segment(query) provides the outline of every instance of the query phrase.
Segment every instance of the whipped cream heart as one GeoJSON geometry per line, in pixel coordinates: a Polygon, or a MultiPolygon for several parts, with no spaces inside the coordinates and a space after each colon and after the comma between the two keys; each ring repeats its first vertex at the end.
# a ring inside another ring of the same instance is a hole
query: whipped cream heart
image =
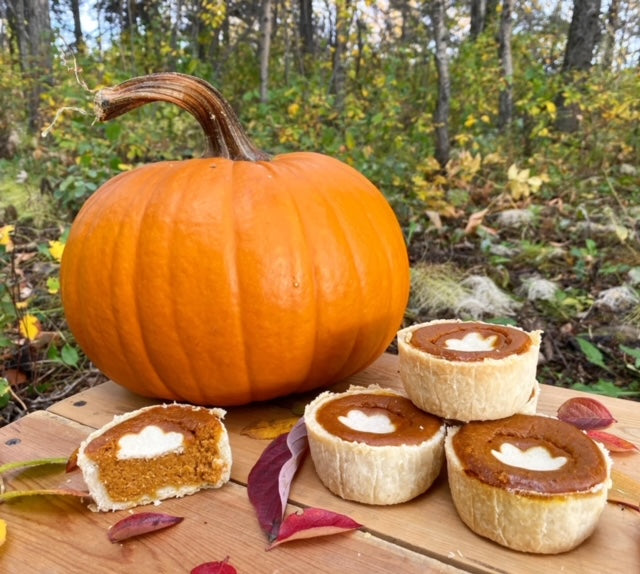
{"type": "Polygon", "coordinates": [[[184,450],[183,437],[182,433],[171,431],[166,432],[158,426],[154,425],[145,426],[139,433],[129,433],[122,436],[118,441],[118,446],[117,459],[121,460],[132,459],[142,459],[153,458],[171,453],[181,452],[184,450]]]}
{"type": "Polygon", "coordinates": [[[566,464],[567,458],[563,456],[554,457],[544,446],[535,446],[522,450],[517,446],[507,442],[500,444],[500,450],[491,450],[491,454],[502,463],[511,466],[533,471],[552,471],[557,470],[566,464]]]}
{"type": "Polygon", "coordinates": [[[397,429],[388,416],[382,413],[369,414],[355,409],[351,409],[346,416],[342,415],[337,418],[344,425],[358,432],[365,432],[379,434],[386,434],[394,432],[397,429]]]}
{"type": "Polygon", "coordinates": [[[472,352],[492,351],[495,347],[497,338],[495,335],[486,336],[476,331],[470,331],[460,338],[452,338],[446,339],[445,344],[447,348],[455,351],[472,352]]]}

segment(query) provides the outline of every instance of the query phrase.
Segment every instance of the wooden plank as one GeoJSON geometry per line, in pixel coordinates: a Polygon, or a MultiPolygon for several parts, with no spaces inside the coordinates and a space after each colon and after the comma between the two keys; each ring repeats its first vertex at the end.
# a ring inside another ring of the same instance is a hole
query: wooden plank
{"type": "MultiPolygon", "coordinates": [[[[0,550],[0,571],[7,574],[37,572],[73,574],[89,571],[98,574],[141,572],[167,573],[186,572],[202,562],[224,559],[226,555],[240,573],[271,572],[298,574],[335,572],[337,563],[344,572],[385,574],[394,571],[411,573],[436,572],[455,574],[458,570],[413,551],[405,549],[365,532],[356,532],[284,545],[267,552],[265,538],[258,526],[243,485],[229,483],[220,489],[201,492],[187,498],[165,501],[157,508],[149,507],[132,511],[156,511],[185,517],[184,521],[174,528],[117,544],[110,543],[107,538],[108,527],[129,513],[95,513],[88,510],[85,503],[74,498],[52,496],[25,498],[0,506],[0,515],[8,524],[7,542],[0,550]]],[[[38,412],[0,430],[3,462],[67,455],[90,429],[52,414],[38,412]]],[[[5,488],[83,488],[80,472],[65,474],[58,468],[45,467],[7,474],[5,488]]],[[[298,507],[290,506],[289,512],[297,511],[298,507]]]]}
{"type": "MultiPolygon", "coordinates": [[[[640,572],[640,557],[636,550],[639,515],[612,503],[607,506],[596,533],[584,544],[572,552],[553,557],[528,555],[512,551],[476,536],[461,523],[453,507],[444,474],[427,493],[411,502],[390,507],[375,507],[346,502],[329,493],[318,480],[311,461],[307,460],[295,480],[290,499],[297,505],[323,507],[347,514],[360,522],[375,535],[404,545],[458,567],[480,572],[537,573],[540,569],[599,574],[611,570],[613,556],[617,571],[640,572]]],[[[234,460],[232,476],[236,482],[245,483],[250,470],[267,443],[247,437],[242,430],[260,421],[289,417],[309,396],[283,399],[269,404],[230,409],[225,422],[230,433],[234,460]]],[[[77,399],[86,401],[83,407],[73,406],[73,399],[54,406],[55,412],[91,426],[101,426],[115,414],[141,406],[141,399],[111,383],[84,392],[77,399]]],[[[618,421],[610,431],[640,445],[640,403],[598,396],[612,411],[618,421]]],[[[351,384],[376,384],[397,389],[401,388],[397,367],[397,356],[385,355],[364,372],[339,385],[337,391],[351,384]]],[[[568,397],[589,395],[549,386],[543,386],[538,409],[540,413],[552,415],[568,397]]],[[[640,482],[640,465],[636,454],[613,455],[615,468],[640,482]]]]}

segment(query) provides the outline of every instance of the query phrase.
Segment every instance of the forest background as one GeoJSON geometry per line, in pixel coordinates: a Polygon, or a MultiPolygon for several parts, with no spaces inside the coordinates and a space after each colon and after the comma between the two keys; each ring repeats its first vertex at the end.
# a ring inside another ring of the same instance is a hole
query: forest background
{"type": "Polygon", "coordinates": [[[104,125],[94,122],[92,100],[95,90],[147,72],[176,71],[199,76],[223,91],[258,146],[272,153],[306,150],[320,151],[353,165],[383,190],[404,229],[412,265],[412,291],[405,322],[447,317],[488,320],[545,331],[538,374],[540,382],[634,399],[640,398],[640,101],[640,2],[633,0],[430,0],[123,0],[0,0],[0,425],[103,379],[77,346],[65,323],[59,297],[58,271],[67,231],[84,200],[115,174],[155,160],[197,157],[204,146],[196,121],[173,105],[155,104],[104,125]]]}

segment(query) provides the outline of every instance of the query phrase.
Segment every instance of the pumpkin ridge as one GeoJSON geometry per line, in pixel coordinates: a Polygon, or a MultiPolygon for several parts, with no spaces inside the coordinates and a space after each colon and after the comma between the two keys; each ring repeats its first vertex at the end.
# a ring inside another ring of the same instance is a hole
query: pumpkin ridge
{"type": "MultiPolygon", "coordinates": [[[[335,216],[343,236],[345,244],[348,245],[348,251],[353,273],[357,278],[359,287],[357,291],[359,301],[357,310],[363,310],[363,301],[369,298],[366,293],[369,291],[363,282],[362,277],[363,272],[358,266],[356,252],[361,251],[360,242],[356,236],[358,232],[352,228],[341,209],[336,209],[330,195],[331,191],[324,186],[316,190],[332,208],[332,212],[335,216]]],[[[359,367],[354,367],[353,362],[357,357],[359,365],[363,362],[363,358],[359,357],[358,350],[361,345],[361,341],[369,335],[370,326],[361,321],[358,325],[358,330],[354,334],[349,354],[343,365],[338,371],[336,376],[337,380],[343,379],[352,374],[359,367]]],[[[360,206],[360,213],[365,214],[369,229],[367,235],[376,235],[376,227],[370,217],[367,207],[362,200],[362,195],[345,191],[350,202],[355,199],[360,206]]],[[[380,355],[379,348],[381,343],[377,343],[373,353],[376,357],[380,355]]],[[[362,182],[354,181],[354,188],[362,189],[362,182]]],[[[367,201],[371,200],[371,193],[364,197],[367,201]]],[[[383,332],[381,339],[386,338],[387,334],[383,332]]],[[[326,158],[331,162],[336,161],[331,158],[326,158]]],[[[373,359],[367,358],[367,364],[373,359]]],[[[355,172],[348,171],[351,176],[355,172]]],[[[377,196],[379,191],[375,190],[377,196]]],[[[372,188],[374,185],[369,182],[372,188]]],[[[357,174],[359,179],[361,175],[357,174]]]]}
{"type": "MultiPolygon", "coordinates": [[[[300,157],[313,158],[325,164],[322,168],[315,167],[314,177],[309,177],[310,166],[304,167],[309,181],[305,190],[296,189],[289,191],[288,195],[295,208],[301,232],[308,237],[306,230],[310,228],[309,218],[305,219],[302,214],[308,210],[307,202],[312,201],[316,206],[321,206],[331,229],[337,245],[347,245],[349,274],[353,275],[357,272],[352,245],[348,240],[346,230],[347,226],[343,220],[343,215],[325,182],[327,164],[332,164],[335,160],[325,155],[312,152],[293,152],[286,160],[276,157],[272,163],[274,170],[277,166],[281,172],[286,169],[288,181],[297,181],[300,177],[301,167],[292,160],[300,161],[300,157]]],[[[357,341],[357,333],[350,338],[349,347],[342,345],[339,364],[336,366],[337,359],[332,356],[330,365],[322,361],[317,353],[312,354],[306,373],[312,374],[321,370],[326,372],[331,369],[332,376],[326,375],[326,378],[334,382],[340,379],[346,365],[353,361],[353,350],[357,341]]],[[[312,266],[314,285],[314,320],[316,325],[326,318],[321,311],[320,301],[328,295],[325,285],[326,281],[322,272],[322,263],[314,257],[312,266]]],[[[318,340],[319,331],[316,327],[314,331],[314,346],[318,348],[327,347],[327,343],[318,340]]],[[[362,301],[362,288],[350,291],[357,296],[358,303],[353,303],[356,308],[362,301]]],[[[308,389],[308,384],[306,379],[300,382],[296,390],[300,392],[308,389]]],[[[309,255],[314,253],[308,248],[309,255]]],[[[314,243],[307,240],[307,245],[314,243]]]]}
{"type": "MultiPolygon", "coordinates": [[[[174,238],[176,221],[175,213],[179,211],[190,188],[194,175],[188,163],[183,164],[177,164],[180,168],[171,179],[167,178],[167,182],[172,190],[171,197],[172,204],[165,204],[167,209],[173,207],[172,213],[167,213],[167,218],[172,222],[170,234],[174,238]]],[[[193,363],[188,359],[188,354],[182,345],[178,343],[184,341],[187,345],[191,342],[189,337],[184,338],[177,336],[178,342],[174,344],[174,349],[182,355],[181,365],[186,365],[190,380],[197,380],[197,374],[194,369],[193,363]]],[[[175,333],[180,333],[180,318],[178,310],[179,306],[174,303],[169,306],[172,325],[167,325],[167,329],[175,333]]],[[[175,241],[169,241],[169,253],[168,262],[177,261],[181,255],[180,251],[184,246],[175,241]]],[[[168,265],[166,281],[170,285],[169,290],[173,293],[181,293],[176,287],[178,276],[168,265]]],[[[204,398],[201,388],[189,389],[189,402],[203,404],[204,398]],[[197,398],[193,391],[197,391],[197,398]]],[[[163,381],[164,385],[175,395],[179,396],[181,392],[179,381],[173,380],[169,383],[163,381]]]]}
{"type": "MultiPolygon", "coordinates": [[[[149,342],[146,329],[142,328],[144,324],[140,309],[144,294],[134,287],[131,310],[135,317],[135,323],[139,328],[135,338],[141,341],[140,350],[144,351],[144,358],[147,365],[144,373],[150,373],[154,379],[135,384],[145,385],[150,389],[149,393],[169,399],[177,396],[175,392],[167,385],[160,375],[157,367],[149,351],[149,342]]],[[[137,236],[135,243],[135,252],[132,257],[136,262],[134,269],[138,270],[145,267],[138,264],[143,250],[141,246],[147,238],[141,231],[145,225],[145,220],[148,216],[149,209],[157,200],[163,187],[156,185],[158,181],[167,181],[167,175],[163,169],[159,169],[152,172],[152,176],[145,180],[144,184],[149,190],[144,207],[137,211],[138,221],[136,226],[137,236]]],[[[132,276],[137,286],[140,279],[135,270],[132,276]]],[[[117,268],[112,262],[111,268],[117,268]]],[[[173,162],[165,162],[170,165],[173,162]]],[[[144,389],[140,390],[144,395],[144,389]]]]}
{"type": "MultiPolygon", "coordinates": [[[[313,344],[309,354],[310,359],[307,364],[305,375],[299,382],[293,392],[300,392],[304,390],[304,384],[313,373],[314,365],[314,359],[317,355],[316,350],[319,344],[318,339],[319,332],[317,328],[319,315],[319,307],[317,265],[315,261],[311,267],[312,275],[308,278],[313,288],[313,295],[312,293],[314,312],[313,316],[314,330],[313,344]]],[[[312,252],[306,228],[300,207],[297,200],[297,194],[287,190],[288,199],[296,216],[297,225],[304,240],[304,245],[298,245],[299,249],[304,247],[306,258],[311,258],[312,252]]],[[[268,170],[274,172],[276,167],[273,163],[266,166],[268,170]]],[[[307,321],[311,320],[308,317],[307,321]]]]}
{"type": "MultiPolygon", "coordinates": [[[[234,287],[232,291],[234,296],[233,304],[235,325],[240,337],[240,345],[242,349],[242,363],[244,367],[242,375],[243,395],[248,397],[247,402],[253,402],[255,398],[255,390],[249,382],[251,378],[250,367],[250,354],[249,343],[246,336],[246,331],[243,327],[245,324],[243,298],[241,293],[242,287],[242,279],[238,264],[239,226],[239,219],[235,217],[233,200],[234,190],[232,189],[224,195],[228,200],[228,212],[231,216],[232,231],[228,236],[233,239],[233,257],[229,257],[229,262],[233,269],[226,267],[225,274],[234,287]]],[[[242,163],[234,161],[231,165],[230,181],[234,182],[237,176],[237,172],[247,168],[242,163]]],[[[236,381],[236,385],[240,382],[236,381]]]]}
{"type": "MultiPolygon", "coordinates": [[[[400,282],[392,279],[396,271],[393,258],[392,247],[386,243],[381,244],[386,248],[381,253],[380,261],[384,261],[386,268],[386,273],[382,273],[389,278],[389,283],[394,290],[386,300],[387,305],[385,311],[385,315],[389,316],[396,305],[396,300],[400,295],[400,282]]],[[[381,329],[381,335],[378,346],[371,346],[372,351],[370,357],[367,361],[367,365],[371,364],[385,349],[391,342],[381,329]]],[[[362,195],[359,195],[354,199],[362,205],[361,209],[372,229],[375,231],[376,225],[366,204],[362,195]]],[[[386,207],[392,212],[393,217],[397,217],[395,213],[385,199],[384,207],[386,207]]],[[[404,290],[406,293],[404,305],[406,306],[408,299],[408,287],[404,290]]],[[[402,236],[402,244],[406,247],[406,243],[402,236]]],[[[407,272],[407,283],[409,282],[407,272]]],[[[397,325],[398,330],[401,325],[397,325]]],[[[408,261],[408,252],[407,254],[407,263],[408,261]]],[[[383,197],[385,196],[380,192],[383,197]]]]}

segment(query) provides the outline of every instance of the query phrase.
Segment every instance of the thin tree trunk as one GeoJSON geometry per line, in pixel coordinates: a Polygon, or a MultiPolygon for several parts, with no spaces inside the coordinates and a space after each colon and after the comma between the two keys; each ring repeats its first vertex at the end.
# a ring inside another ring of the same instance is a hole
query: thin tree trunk
{"type": "Polygon", "coordinates": [[[261,10],[260,25],[259,52],[260,74],[260,100],[264,103],[268,102],[269,86],[269,60],[270,54],[271,36],[273,24],[272,0],[262,0],[261,10]]]}
{"type": "MultiPolygon", "coordinates": [[[[574,83],[573,72],[584,72],[590,69],[594,52],[601,36],[600,21],[601,0],[574,0],[572,18],[569,29],[562,70],[566,83],[574,83]]],[[[577,105],[566,105],[564,96],[561,92],[556,101],[557,113],[556,126],[558,130],[565,132],[576,132],[579,128],[579,109],[577,105]]]]}
{"type": "Polygon", "coordinates": [[[48,0],[16,0],[8,4],[10,20],[17,37],[21,72],[26,81],[27,91],[26,96],[30,131],[35,133],[40,130],[42,122],[40,115],[40,99],[44,86],[52,81],[52,53],[51,49],[52,33],[48,0]]]}
{"type": "Polygon", "coordinates": [[[350,6],[351,0],[336,0],[336,11],[335,34],[333,60],[333,71],[330,91],[335,95],[335,107],[340,113],[344,108],[346,93],[346,79],[345,58],[347,50],[348,34],[350,23],[350,6]]]}
{"type": "Polygon", "coordinates": [[[499,37],[499,49],[502,68],[503,80],[504,85],[500,93],[499,106],[499,126],[501,130],[505,129],[511,124],[513,117],[513,74],[514,72],[511,45],[512,29],[513,27],[512,16],[514,0],[503,0],[499,37]]]}
{"type": "Polygon", "coordinates": [[[312,0],[299,0],[299,32],[301,40],[303,54],[313,54],[315,50],[315,45],[313,19],[313,7],[312,0]]]}
{"type": "Polygon", "coordinates": [[[486,20],[486,8],[487,10],[486,0],[471,0],[470,15],[471,13],[470,24],[470,35],[472,40],[476,40],[480,34],[484,31],[486,20]]]}
{"type": "Polygon", "coordinates": [[[74,25],[73,24],[74,38],[74,46],[75,50],[79,53],[83,53],[85,48],[82,26],[80,15],[80,9],[79,0],[71,0],[70,5],[72,13],[74,25]]]}
{"type": "Polygon", "coordinates": [[[604,38],[604,46],[602,60],[602,67],[605,69],[611,69],[613,66],[613,56],[614,54],[616,33],[618,32],[620,24],[620,18],[619,14],[620,6],[619,0],[611,0],[607,14],[604,38]]]}
{"type": "Polygon", "coordinates": [[[434,117],[436,141],[435,157],[442,168],[445,169],[450,157],[449,123],[451,92],[449,62],[447,50],[448,46],[448,38],[446,22],[446,6],[445,0],[434,0],[432,4],[431,15],[435,44],[435,55],[438,78],[438,99],[434,117]]]}

